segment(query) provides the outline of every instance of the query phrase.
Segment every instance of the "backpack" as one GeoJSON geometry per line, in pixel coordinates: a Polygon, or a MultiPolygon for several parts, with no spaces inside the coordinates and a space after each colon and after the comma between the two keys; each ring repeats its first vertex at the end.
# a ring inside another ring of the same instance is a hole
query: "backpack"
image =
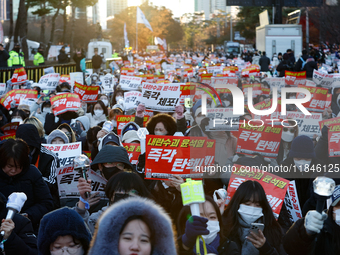
{"type": "Polygon", "coordinates": [[[301,72],[303,70],[306,63],[306,62],[301,56],[300,59],[302,61],[301,72]]]}

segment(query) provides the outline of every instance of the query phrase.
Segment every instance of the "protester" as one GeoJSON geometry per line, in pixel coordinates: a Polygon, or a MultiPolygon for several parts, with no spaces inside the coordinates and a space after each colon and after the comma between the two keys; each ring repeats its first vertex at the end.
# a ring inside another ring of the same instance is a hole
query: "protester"
{"type": "Polygon", "coordinates": [[[2,43],[0,43],[0,68],[7,68],[7,61],[9,58],[10,57],[8,53],[4,48],[2,43]]]}
{"type": "Polygon", "coordinates": [[[90,113],[88,113],[85,115],[89,118],[90,122],[90,127],[93,127],[97,125],[102,122],[107,120],[106,116],[108,115],[108,111],[104,104],[101,100],[98,100],[95,104],[90,113]]]}
{"type": "Polygon", "coordinates": [[[30,124],[34,125],[37,129],[40,137],[40,139],[42,143],[46,143],[45,134],[44,128],[42,123],[35,117],[28,117],[30,118],[26,118],[23,122],[23,124],[30,124]]]}
{"type": "Polygon", "coordinates": [[[92,56],[92,63],[93,73],[99,73],[100,71],[101,66],[102,62],[103,61],[101,56],[99,55],[98,54],[98,50],[95,49],[94,54],[94,56],[92,56]]]}
{"type": "Polygon", "coordinates": [[[39,255],[49,255],[68,254],[83,255],[87,254],[89,247],[91,236],[82,218],[73,210],[69,208],[65,207],[60,209],[53,211],[47,214],[42,218],[39,231],[38,241],[38,245],[39,255]]]}
{"type": "Polygon", "coordinates": [[[81,68],[81,60],[85,58],[85,54],[81,51],[83,50],[77,50],[75,54],[73,56],[73,60],[75,61],[76,65],[76,72],[82,72],[83,70],[81,68]]]}
{"type": "Polygon", "coordinates": [[[266,56],[266,52],[263,51],[262,54],[262,56],[259,61],[259,64],[261,68],[260,71],[263,72],[267,72],[269,71],[270,59],[266,56]]]}
{"type": "Polygon", "coordinates": [[[62,46],[59,52],[58,59],[58,64],[65,64],[69,62],[69,58],[65,51],[65,48],[67,47],[63,46],[62,46]]]}
{"type": "Polygon", "coordinates": [[[62,144],[69,143],[69,140],[66,134],[62,131],[58,129],[52,131],[47,138],[47,141],[46,139],[47,144],[62,144]]]}
{"type": "Polygon", "coordinates": [[[119,202],[109,208],[98,221],[96,230],[90,247],[89,255],[102,254],[102,255],[121,254],[143,254],[147,255],[166,254],[173,255],[177,254],[171,220],[163,210],[163,209],[150,200],[138,198],[130,198],[119,202]]]}

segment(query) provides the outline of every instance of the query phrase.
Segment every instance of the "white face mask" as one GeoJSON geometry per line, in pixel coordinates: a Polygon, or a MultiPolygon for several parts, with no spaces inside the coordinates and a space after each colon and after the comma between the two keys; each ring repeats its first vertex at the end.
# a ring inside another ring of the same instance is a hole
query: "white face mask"
{"type": "Polygon", "coordinates": [[[283,131],[282,134],[282,140],[286,142],[292,142],[292,141],[294,138],[294,133],[292,133],[289,131],[283,131]]]}
{"type": "Polygon", "coordinates": [[[306,164],[308,168],[309,164],[310,166],[311,160],[294,160],[294,162],[296,166],[300,171],[304,171],[306,167],[306,164]]]}
{"type": "Polygon", "coordinates": [[[103,102],[106,107],[108,106],[108,101],[109,100],[105,99],[100,100],[103,102]]]}
{"type": "Polygon", "coordinates": [[[43,108],[43,113],[50,113],[50,108],[43,108]]]}
{"type": "Polygon", "coordinates": [[[117,125],[117,121],[116,120],[112,120],[113,127],[115,127],[116,129],[117,125]]]}
{"type": "Polygon", "coordinates": [[[230,101],[224,101],[225,107],[231,106],[230,105],[230,101]]]}
{"type": "Polygon", "coordinates": [[[73,253],[66,252],[67,248],[68,247],[63,247],[63,248],[56,251],[50,251],[50,254],[53,255],[62,255],[66,254],[79,255],[84,255],[84,251],[82,246],[81,246],[77,248],[70,248],[68,249],[72,249],[73,253]],[[65,251],[65,252],[63,251],[64,249],[65,251]]]}
{"type": "Polygon", "coordinates": [[[103,110],[94,110],[94,113],[96,117],[99,117],[103,115],[103,110]]]}
{"type": "Polygon", "coordinates": [[[15,122],[19,122],[21,125],[23,122],[24,121],[20,118],[14,117],[16,118],[12,118],[11,122],[14,123],[15,122]]]}
{"type": "Polygon", "coordinates": [[[216,237],[218,232],[220,232],[220,230],[219,221],[213,221],[209,220],[207,223],[207,229],[211,232],[207,235],[202,235],[203,238],[207,244],[210,244],[216,237]]]}
{"type": "Polygon", "coordinates": [[[117,104],[120,99],[125,99],[121,96],[117,96],[115,97],[117,104]]]}
{"type": "Polygon", "coordinates": [[[155,131],[155,133],[154,131],[155,135],[164,136],[162,135],[167,135],[167,132],[164,132],[164,133],[160,131],[155,131]]]}
{"type": "Polygon", "coordinates": [[[253,223],[261,217],[263,216],[262,209],[263,208],[257,207],[249,206],[242,204],[240,204],[240,206],[238,210],[238,212],[243,220],[248,224],[251,225],[249,224],[253,223]]]}
{"type": "Polygon", "coordinates": [[[332,212],[336,214],[336,216],[335,220],[336,224],[340,226],[340,209],[336,209],[338,210],[335,210],[332,212]]]}

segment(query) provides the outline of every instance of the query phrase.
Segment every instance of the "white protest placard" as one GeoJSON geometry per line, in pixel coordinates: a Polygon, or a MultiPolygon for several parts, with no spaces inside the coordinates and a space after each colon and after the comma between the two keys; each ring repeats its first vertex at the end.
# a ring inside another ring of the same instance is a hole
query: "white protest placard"
{"type": "Polygon", "coordinates": [[[44,69],[44,73],[45,75],[48,74],[55,73],[54,68],[55,67],[49,67],[44,69]]]}
{"type": "Polygon", "coordinates": [[[281,78],[273,77],[267,77],[269,78],[265,78],[264,81],[266,81],[270,86],[271,87],[277,87],[279,91],[282,87],[285,87],[285,77],[279,77],[281,78]]]}
{"type": "Polygon", "coordinates": [[[60,76],[59,73],[49,73],[51,74],[47,74],[41,77],[39,81],[39,87],[43,90],[55,90],[59,83],[60,76]]]}
{"type": "Polygon", "coordinates": [[[315,70],[314,69],[313,76],[313,80],[316,84],[326,88],[330,88],[333,87],[333,84],[339,83],[340,79],[340,74],[338,73],[332,74],[328,74],[315,70]]]}
{"type": "Polygon", "coordinates": [[[0,83],[0,96],[4,94],[5,94],[6,90],[6,83],[0,83]]]}
{"type": "Polygon", "coordinates": [[[215,85],[220,84],[218,85],[222,84],[225,85],[227,84],[237,86],[238,84],[238,78],[236,77],[211,77],[211,86],[215,87],[215,85]]]}
{"type": "Polygon", "coordinates": [[[302,214],[297,192],[296,187],[295,181],[290,181],[284,201],[286,207],[288,212],[289,217],[292,223],[297,221],[297,220],[302,218],[302,214]]]}
{"type": "Polygon", "coordinates": [[[222,74],[223,72],[223,66],[209,66],[208,68],[207,66],[207,71],[208,73],[212,73],[214,77],[215,76],[218,74],[222,74]]]}
{"type": "Polygon", "coordinates": [[[93,69],[86,69],[86,74],[88,75],[92,75],[93,73],[93,69]]]}
{"type": "Polygon", "coordinates": [[[102,83],[103,92],[105,93],[109,93],[113,92],[114,87],[116,78],[111,74],[106,74],[105,76],[101,76],[100,79],[100,80],[102,83]]]}
{"type": "Polygon", "coordinates": [[[124,93],[124,104],[125,110],[131,109],[132,108],[136,108],[138,106],[142,99],[142,93],[138,91],[129,91],[124,93]]]}
{"type": "Polygon", "coordinates": [[[81,84],[85,84],[84,83],[83,73],[81,72],[72,72],[68,75],[70,75],[70,81],[71,81],[70,85],[73,87],[76,81],[77,82],[81,84]]]}
{"type": "Polygon", "coordinates": [[[60,166],[64,166],[72,164],[75,157],[81,155],[81,142],[75,142],[77,143],[59,144],[42,144],[42,146],[55,153],[58,157],[60,161],[60,166]]]}
{"type": "Polygon", "coordinates": [[[308,136],[312,138],[315,134],[319,136],[321,135],[321,129],[320,131],[319,121],[322,121],[322,113],[312,113],[312,115],[305,115],[301,112],[289,111],[287,111],[287,114],[283,116],[284,115],[281,115],[277,118],[286,119],[292,119],[296,121],[299,131],[299,135],[304,135],[308,136]]]}
{"type": "Polygon", "coordinates": [[[134,90],[138,89],[141,85],[142,81],[142,79],[141,77],[137,77],[131,76],[121,75],[120,78],[119,85],[120,85],[122,90],[134,90]]]}
{"type": "Polygon", "coordinates": [[[175,110],[175,106],[176,106],[179,100],[181,94],[180,87],[180,83],[158,84],[144,82],[142,85],[142,99],[141,103],[144,103],[147,108],[156,111],[170,112],[175,110]]]}
{"type": "Polygon", "coordinates": [[[28,105],[30,107],[38,100],[36,99],[29,99],[25,98],[24,100],[24,98],[20,98],[19,106],[20,105],[28,105]]]}
{"type": "Polygon", "coordinates": [[[306,84],[304,85],[312,87],[316,87],[316,83],[315,82],[310,80],[306,80],[306,84]]]}
{"type": "MultiPolygon", "coordinates": [[[[73,165],[67,165],[57,169],[57,181],[60,199],[76,198],[78,199],[80,195],[77,186],[79,178],[82,177],[82,173],[78,172],[79,171],[74,171],[73,165]]],[[[107,181],[100,175],[92,170],[90,168],[87,172],[88,179],[92,180],[91,184],[93,193],[98,192],[100,197],[104,198],[106,197],[105,192],[105,188],[107,181]]]]}
{"type": "Polygon", "coordinates": [[[234,115],[233,114],[233,108],[208,108],[207,111],[207,116],[210,120],[209,119],[209,124],[206,128],[206,131],[237,131],[239,128],[239,117],[234,115]]]}

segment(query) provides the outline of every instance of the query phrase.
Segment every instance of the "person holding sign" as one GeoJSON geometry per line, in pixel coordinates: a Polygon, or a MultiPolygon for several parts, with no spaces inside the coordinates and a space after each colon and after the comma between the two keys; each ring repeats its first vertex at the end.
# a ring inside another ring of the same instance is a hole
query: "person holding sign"
{"type": "Polygon", "coordinates": [[[268,202],[263,188],[259,182],[249,180],[241,184],[236,191],[228,205],[223,215],[223,233],[225,237],[235,242],[239,248],[242,254],[272,254],[286,254],[281,243],[282,237],[282,231],[274,216],[273,212],[268,202]],[[254,223],[261,223],[265,226],[263,231],[259,229],[256,233],[249,231],[254,223]]]}
{"type": "Polygon", "coordinates": [[[172,255],[177,254],[171,220],[161,207],[148,199],[136,198],[129,198],[119,202],[108,209],[98,222],[91,248],[88,254],[91,255],[132,254],[155,255],[161,254],[172,255]]]}

